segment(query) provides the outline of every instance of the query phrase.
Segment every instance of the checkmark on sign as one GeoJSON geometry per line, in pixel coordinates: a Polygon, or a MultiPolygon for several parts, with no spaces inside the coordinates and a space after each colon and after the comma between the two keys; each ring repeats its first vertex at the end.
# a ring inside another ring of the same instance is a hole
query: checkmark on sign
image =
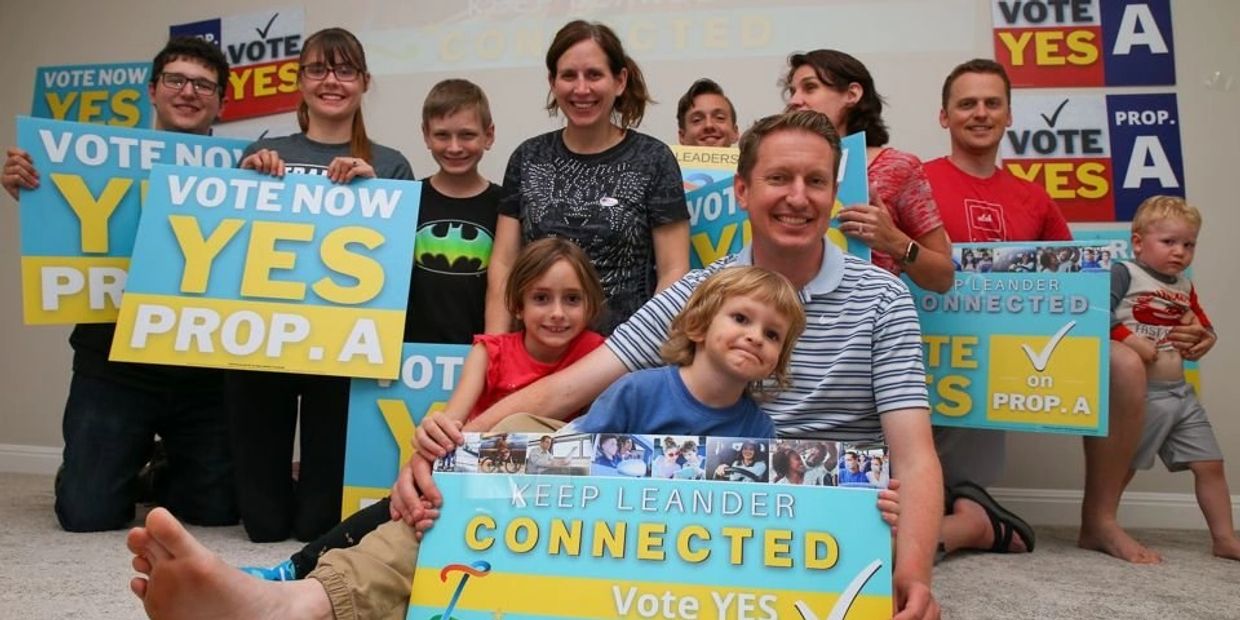
{"type": "Polygon", "coordinates": [[[270,19],[267,23],[265,28],[262,29],[256,28],[255,29],[258,34],[260,38],[265,39],[270,31],[272,25],[280,13],[275,13],[270,19]]]}
{"type": "Polygon", "coordinates": [[[1054,128],[1057,122],[1059,116],[1063,109],[1068,103],[1070,99],[1064,99],[1055,110],[1049,118],[1044,114],[1039,114],[1050,128],[1054,128]]]}
{"type": "Polygon", "coordinates": [[[1070,321],[1057,332],[1053,335],[1040,352],[1035,353],[1027,343],[1020,346],[1029,359],[1036,371],[1041,372],[1045,370],[1056,347],[1063,338],[1075,325],[1077,321],[1070,321]]]}

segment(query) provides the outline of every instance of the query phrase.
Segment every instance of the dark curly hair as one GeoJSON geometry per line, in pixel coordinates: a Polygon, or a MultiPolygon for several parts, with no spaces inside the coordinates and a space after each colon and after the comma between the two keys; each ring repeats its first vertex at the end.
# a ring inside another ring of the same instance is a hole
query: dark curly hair
{"type": "Polygon", "coordinates": [[[844,92],[850,84],[856,83],[861,87],[862,93],[860,100],[846,112],[845,127],[845,136],[861,131],[866,133],[867,146],[874,147],[883,146],[890,141],[889,131],[882,117],[883,99],[876,90],[873,79],[865,65],[849,54],[833,49],[820,49],[804,53],[794,53],[789,58],[789,69],[781,84],[786,89],[790,85],[794,72],[802,66],[810,65],[822,83],[838,92],[844,92]]]}

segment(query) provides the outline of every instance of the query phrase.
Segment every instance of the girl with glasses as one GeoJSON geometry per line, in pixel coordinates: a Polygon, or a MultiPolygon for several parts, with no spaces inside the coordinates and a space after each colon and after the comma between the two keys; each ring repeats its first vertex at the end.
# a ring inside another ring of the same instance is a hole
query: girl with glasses
{"type": "MultiPolygon", "coordinates": [[[[317,538],[339,522],[343,478],[349,378],[261,372],[231,372],[226,389],[232,421],[239,510],[248,535],[257,542],[285,540],[291,534],[303,542],[317,538]],[[300,470],[295,483],[291,470],[294,429],[301,413],[300,470]]],[[[358,178],[414,179],[409,162],[400,152],[373,142],[367,134],[360,107],[371,82],[363,47],[354,35],[341,28],[327,28],[308,37],[301,51],[298,87],[303,98],[297,113],[301,134],[259,140],[248,148],[240,166],[278,176],[298,173],[323,175],[340,184],[358,178]]]]}

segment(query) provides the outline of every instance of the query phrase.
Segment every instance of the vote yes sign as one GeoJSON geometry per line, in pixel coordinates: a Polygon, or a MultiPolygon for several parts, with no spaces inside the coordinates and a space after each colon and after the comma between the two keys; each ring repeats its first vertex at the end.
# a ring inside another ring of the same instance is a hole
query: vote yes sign
{"type": "Polygon", "coordinates": [[[413,437],[416,426],[428,415],[443,410],[460,377],[463,365],[471,347],[463,344],[445,344],[407,343],[402,347],[400,373],[395,380],[354,379],[351,383],[349,397],[349,416],[346,437],[342,519],[374,502],[388,496],[399,469],[412,455],[413,437]]]}
{"type": "Polygon", "coordinates": [[[296,110],[300,98],[297,88],[298,59],[303,41],[304,11],[299,8],[282,8],[251,14],[224,17],[170,26],[170,36],[195,36],[220,46],[231,67],[227,82],[227,105],[221,110],[221,121],[230,121],[296,110]]]}
{"type": "Polygon", "coordinates": [[[20,211],[24,323],[31,324],[109,323],[116,320],[144,201],[149,170],[157,163],[230,168],[238,164],[246,141],[198,135],[21,117],[17,119],[18,145],[28,152],[43,181],[37,189],[21,191],[20,211]]]}
{"type": "Polygon", "coordinates": [[[152,167],[148,196],[134,249],[133,268],[123,297],[110,360],[392,379],[398,375],[421,186],[418,182],[366,179],[339,185],[317,175],[291,173],[280,179],[245,170],[159,166],[152,167]]]}
{"type": "Polygon", "coordinates": [[[37,70],[31,114],[36,117],[127,127],[148,127],[151,108],[148,91],[151,62],[123,63],[41,67],[37,70]]]}
{"type": "Polygon", "coordinates": [[[1170,5],[1169,0],[992,0],[995,57],[1006,69],[1013,86],[1024,87],[1172,85],[1176,83],[1170,5]]]}
{"type": "Polygon", "coordinates": [[[1012,102],[1013,122],[1001,145],[1004,168],[1021,178],[1043,185],[1069,221],[1128,221],[1142,200],[1153,194],[1185,195],[1182,150],[1179,132],[1177,98],[1172,94],[1106,95],[1031,95],[1016,92],[1012,102]]]}

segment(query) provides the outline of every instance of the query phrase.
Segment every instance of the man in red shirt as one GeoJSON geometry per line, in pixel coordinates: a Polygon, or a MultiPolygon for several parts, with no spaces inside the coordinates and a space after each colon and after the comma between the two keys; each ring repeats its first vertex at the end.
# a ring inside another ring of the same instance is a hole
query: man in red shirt
{"type": "Polygon", "coordinates": [[[951,132],[951,155],[925,163],[924,168],[931,182],[935,200],[946,230],[953,242],[1038,241],[1072,240],[1071,233],[1061,212],[1042,186],[1019,178],[996,164],[999,145],[1012,121],[1009,97],[1010,88],[1003,67],[992,61],[977,59],[958,66],[950,75],[944,90],[940,124],[951,132]]]}
{"type": "MultiPolygon", "coordinates": [[[[999,146],[1012,119],[1010,105],[1010,83],[1002,66],[990,60],[976,59],[957,66],[948,76],[943,87],[940,123],[951,135],[951,155],[924,164],[945,229],[954,242],[1071,240],[1071,234],[1061,212],[1041,186],[1020,179],[996,164],[999,146]]],[[[1116,515],[1127,472],[1141,432],[1145,393],[1144,368],[1138,356],[1128,347],[1111,347],[1110,426],[1108,437],[1085,439],[1086,474],[1079,545],[1137,563],[1157,562],[1159,557],[1127,534],[1119,525],[1116,515]]],[[[1021,519],[998,504],[983,490],[1003,473],[1005,433],[973,429],[937,428],[935,435],[948,491],[948,513],[943,522],[941,540],[943,550],[980,549],[1001,552],[1020,552],[1033,550],[1033,530],[1021,519]]]]}

